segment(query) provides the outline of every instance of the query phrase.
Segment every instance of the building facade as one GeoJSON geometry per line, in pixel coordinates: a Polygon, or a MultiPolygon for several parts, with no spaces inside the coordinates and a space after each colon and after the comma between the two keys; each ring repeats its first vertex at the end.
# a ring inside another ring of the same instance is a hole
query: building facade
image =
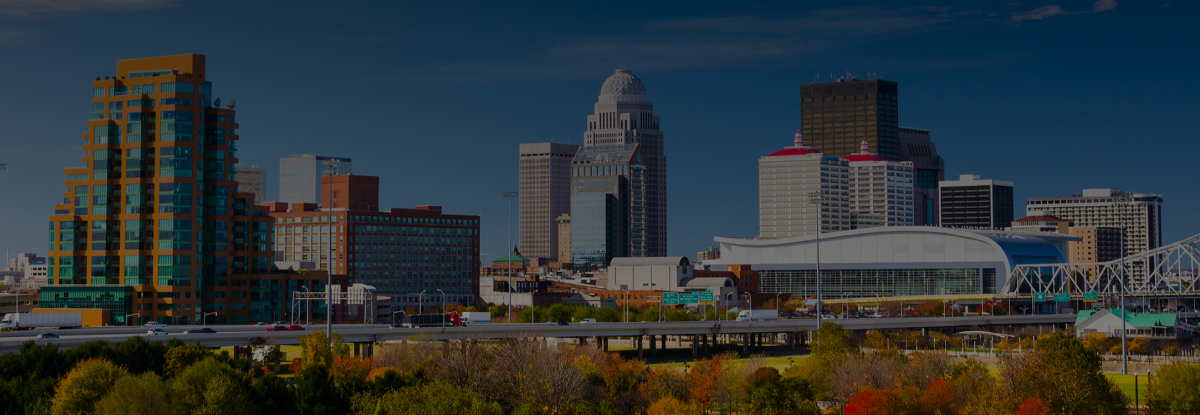
{"type": "Polygon", "coordinates": [[[888,160],[901,160],[899,141],[897,102],[898,83],[882,80],[869,80],[847,79],[828,83],[806,84],[801,86],[802,133],[817,151],[839,158],[852,154],[858,147],[860,141],[866,138],[871,149],[888,160]]]}
{"type": "Polygon", "coordinates": [[[49,223],[48,277],[52,283],[41,291],[42,308],[97,308],[111,311],[112,324],[136,324],[149,321],[177,324],[201,322],[239,324],[279,318],[288,275],[272,275],[270,240],[273,222],[263,207],[256,206],[253,194],[241,192],[235,177],[237,129],[236,115],[232,103],[225,109],[213,97],[213,84],[206,75],[204,55],[189,54],[117,61],[117,77],[93,81],[93,116],[83,137],[84,167],[66,169],[66,190],[49,223]]]}
{"type": "Polygon", "coordinates": [[[937,217],[941,203],[938,198],[938,183],[945,180],[944,174],[945,170],[944,161],[938,154],[928,130],[908,127],[899,127],[900,161],[912,162],[914,177],[914,226],[935,226],[941,222],[937,217]]]}
{"type": "MultiPolygon", "coordinates": [[[[1079,194],[1068,197],[1034,198],[1027,199],[1026,212],[1051,212],[1054,216],[1071,221],[1072,226],[1083,228],[1092,227],[1103,227],[1120,229],[1123,234],[1124,256],[1132,255],[1162,246],[1162,215],[1163,195],[1153,194],[1131,193],[1112,188],[1085,189],[1079,194]]],[[[1135,282],[1143,282],[1147,264],[1131,261],[1129,270],[1135,282]]]]}
{"type": "Polygon", "coordinates": [[[352,173],[352,162],[350,158],[319,156],[315,154],[295,154],[288,157],[280,159],[280,176],[279,201],[287,203],[319,203],[321,195],[322,176],[333,176],[352,173]]]}
{"type": "Polygon", "coordinates": [[[321,269],[332,269],[334,273],[348,276],[351,281],[376,287],[377,291],[391,298],[395,307],[416,306],[421,300],[420,292],[425,291],[425,301],[432,301],[431,293],[435,293],[439,302],[443,292],[448,303],[474,304],[478,294],[479,248],[479,216],[444,214],[440,206],[418,206],[413,209],[393,208],[383,212],[370,203],[361,203],[347,196],[371,195],[371,191],[362,189],[374,185],[375,202],[378,196],[378,178],[370,176],[344,175],[325,177],[326,194],[332,197],[331,205],[346,205],[323,210],[312,204],[273,204],[271,215],[276,221],[275,250],[282,253],[284,261],[316,261],[321,269]]]}
{"type": "Polygon", "coordinates": [[[563,263],[572,263],[572,250],[571,237],[572,233],[571,226],[571,217],[569,213],[565,213],[556,217],[556,221],[558,237],[558,262],[563,263]]]}
{"type": "Polygon", "coordinates": [[[938,185],[940,204],[939,220],[941,226],[983,229],[1002,229],[1010,227],[1014,218],[1013,203],[1013,182],[987,179],[983,180],[977,175],[964,174],[956,181],[941,181],[938,185]]]}
{"type": "Polygon", "coordinates": [[[521,250],[529,257],[557,260],[560,256],[559,245],[559,234],[556,219],[561,215],[570,213],[571,205],[571,162],[581,146],[559,143],[532,143],[520,145],[519,166],[519,229],[521,250]]]}
{"type": "Polygon", "coordinates": [[[869,152],[867,140],[862,139],[860,153],[849,155],[844,158],[848,165],[852,229],[864,228],[878,226],[911,226],[915,225],[913,167],[911,162],[898,162],[885,159],[877,154],[869,152]]]}
{"type": "Polygon", "coordinates": [[[654,115],[644,84],[628,70],[619,69],[603,83],[593,114],[588,116],[583,146],[573,159],[571,176],[572,256],[574,264],[607,263],[611,258],[621,256],[665,256],[667,249],[667,163],[664,151],[664,136],[660,129],[660,118],[654,115]]]}
{"type": "Polygon", "coordinates": [[[262,168],[252,167],[236,166],[235,180],[239,182],[239,189],[243,192],[250,193],[254,195],[256,201],[266,201],[265,190],[265,184],[267,180],[267,170],[262,168]]]}
{"type": "MultiPolygon", "coordinates": [[[[1031,263],[1065,263],[1068,242],[1080,239],[1066,234],[1035,234],[932,227],[878,227],[823,234],[819,241],[822,292],[825,298],[962,294],[989,294],[999,292],[1015,265],[1031,263]]],[[[720,259],[705,262],[709,266],[746,264],[759,272],[760,293],[785,293],[797,297],[809,298],[816,295],[816,277],[817,241],[814,235],[780,239],[714,238],[720,245],[720,259]]]]}
{"type": "Polygon", "coordinates": [[[798,130],[794,137],[794,145],[759,158],[759,207],[760,237],[768,239],[810,235],[819,232],[832,232],[852,229],[851,217],[848,162],[822,153],[804,145],[803,137],[798,130]]]}

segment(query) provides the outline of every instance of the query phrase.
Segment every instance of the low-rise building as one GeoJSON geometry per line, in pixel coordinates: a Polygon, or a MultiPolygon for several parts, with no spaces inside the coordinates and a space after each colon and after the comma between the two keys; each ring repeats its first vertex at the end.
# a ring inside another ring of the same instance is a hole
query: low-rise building
{"type": "Polygon", "coordinates": [[[1136,313],[1128,311],[1124,311],[1124,321],[1122,321],[1122,312],[1118,307],[1113,309],[1083,310],[1078,314],[1075,326],[1078,338],[1082,338],[1092,333],[1100,333],[1113,337],[1121,336],[1121,331],[1125,329],[1127,337],[1137,337],[1171,339],[1193,335],[1194,331],[1189,328],[1181,331],[1177,325],[1177,314],[1160,314],[1136,313]]]}

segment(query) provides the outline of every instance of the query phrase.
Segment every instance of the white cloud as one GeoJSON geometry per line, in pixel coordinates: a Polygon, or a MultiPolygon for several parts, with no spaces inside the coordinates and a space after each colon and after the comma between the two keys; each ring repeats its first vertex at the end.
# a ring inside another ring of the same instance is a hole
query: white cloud
{"type": "Polygon", "coordinates": [[[1046,18],[1064,14],[1079,14],[1085,12],[1076,12],[1063,10],[1059,5],[1046,5],[1034,9],[1030,11],[1021,13],[1015,13],[1010,19],[1018,22],[1024,20],[1041,20],[1046,18]]]}
{"type": "Polygon", "coordinates": [[[28,17],[45,14],[66,13],[96,10],[138,10],[174,7],[180,4],[180,0],[0,0],[0,16],[9,16],[28,17]]]}
{"type": "Polygon", "coordinates": [[[1100,12],[1112,10],[1116,8],[1119,3],[1114,0],[1097,0],[1093,5],[1093,12],[1100,12]]]}

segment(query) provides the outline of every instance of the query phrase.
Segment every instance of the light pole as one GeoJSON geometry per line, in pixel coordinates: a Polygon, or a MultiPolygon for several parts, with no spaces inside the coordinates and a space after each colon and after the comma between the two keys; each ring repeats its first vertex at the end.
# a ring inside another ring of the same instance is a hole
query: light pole
{"type": "Polygon", "coordinates": [[[131,325],[129,323],[129,317],[134,316],[140,317],[140,313],[134,313],[132,314],[128,314],[125,316],[127,325],[127,326],[131,325]]]}
{"type": "MultiPolygon", "coordinates": [[[[512,258],[511,253],[508,262],[508,290],[509,294],[508,305],[508,323],[512,324],[512,310],[513,306],[512,295],[513,291],[512,270],[512,258]]],[[[509,202],[508,227],[508,246],[512,247],[511,234],[511,227],[512,222],[511,218],[512,202],[512,198],[519,197],[519,192],[503,192],[503,197],[508,198],[509,202]]],[[[532,302],[533,294],[531,294],[531,304],[532,302]]]]}
{"type": "Polygon", "coordinates": [[[442,311],[441,309],[442,319],[442,327],[445,327],[446,311],[446,299],[445,292],[440,289],[435,290],[439,292],[442,294],[443,306],[442,311]]]}
{"type": "Polygon", "coordinates": [[[418,315],[423,315],[423,296],[426,292],[426,290],[424,290],[419,293],[419,310],[418,315]]]}
{"type": "Polygon", "coordinates": [[[205,313],[202,315],[202,319],[201,323],[202,326],[206,325],[206,317],[209,315],[213,315],[215,316],[219,313],[215,312],[211,312],[209,313],[205,313]]]}
{"type": "Polygon", "coordinates": [[[816,291],[817,297],[816,301],[817,317],[817,328],[820,328],[822,321],[822,315],[823,311],[822,304],[821,279],[820,272],[820,247],[821,221],[821,209],[828,198],[819,190],[810,192],[809,196],[810,198],[809,203],[817,206],[816,216],[817,218],[817,224],[815,245],[816,255],[816,291]]]}
{"type": "Polygon", "coordinates": [[[629,296],[629,291],[626,289],[624,292],[624,311],[623,316],[624,322],[628,322],[628,304],[630,299],[629,296]]]}
{"type": "MultiPolygon", "coordinates": [[[[333,316],[332,303],[332,276],[333,272],[332,265],[332,261],[334,254],[332,215],[333,195],[333,188],[327,189],[322,188],[323,192],[329,190],[329,206],[325,207],[327,214],[326,218],[329,231],[329,248],[328,258],[326,262],[327,266],[326,305],[327,303],[327,331],[329,338],[329,345],[332,350],[333,344],[332,320],[333,316]]],[[[326,160],[324,168],[322,172],[322,176],[333,176],[333,172],[332,168],[334,160],[326,160]]]]}
{"type": "Polygon", "coordinates": [[[404,310],[398,310],[400,311],[396,311],[392,312],[392,324],[394,327],[395,323],[395,315],[404,312],[404,310]]]}

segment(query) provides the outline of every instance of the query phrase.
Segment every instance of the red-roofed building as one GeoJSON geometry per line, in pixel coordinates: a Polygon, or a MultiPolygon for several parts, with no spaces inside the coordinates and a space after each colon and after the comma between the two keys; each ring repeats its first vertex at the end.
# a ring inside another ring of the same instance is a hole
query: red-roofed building
{"type": "Polygon", "coordinates": [[[842,159],[848,163],[850,182],[850,197],[853,225],[854,229],[881,226],[914,226],[913,166],[911,162],[899,162],[886,159],[870,151],[868,141],[864,138],[860,144],[860,151],[842,159]]]}
{"type": "Polygon", "coordinates": [[[783,238],[815,234],[818,230],[828,232],[852,229],[849,205],[847,162],[822,153],[804,145],[801,133],[796,131],[793,146],[762,156],[759,161],[760,225],[760,238],[783,238]],[[812,201],[820,200],[819,204],[812,201]]]}

